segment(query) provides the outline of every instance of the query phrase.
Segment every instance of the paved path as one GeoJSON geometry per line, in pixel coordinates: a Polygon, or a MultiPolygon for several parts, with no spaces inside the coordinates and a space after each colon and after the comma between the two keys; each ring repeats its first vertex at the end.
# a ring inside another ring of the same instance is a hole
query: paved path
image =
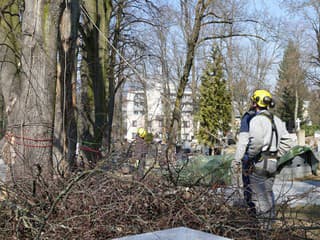
{"type": "Polygon", "coordinates": [[[278,204],[284,201],[290,201],[288,202],[291,206],[308,205],[312,204],[316,205],[320,205],[320,181],[282,181],[276,180],[273,188],[275,195],[275,197],[278,204]]]}

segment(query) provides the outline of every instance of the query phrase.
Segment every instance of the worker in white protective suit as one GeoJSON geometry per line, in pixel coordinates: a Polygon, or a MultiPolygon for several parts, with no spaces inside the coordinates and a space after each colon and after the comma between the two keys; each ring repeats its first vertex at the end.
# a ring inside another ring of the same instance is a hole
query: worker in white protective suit
{"type": "MultiPolygon", "coordinates": [[[[262,224],[262,226],[268,229],[272,227],[271,226],[275,217],[275,202],[273,190],[272,191],[277,167],[277,160],[279,157],[279,146],[281,141],[291,141],[291,139],[284,123],[281,119],[269,112],[269,108],[273,108],[275,104],[269,91],[265,90],[256,90],[251,98],[252,104],[256,112],[255,116],[250,120],[249,129],[249,140],[245,155],[242,160],[248,167],[245,173],[249,179],[249,183],[247,203],[255,217],[257,217],[262,224]]],[[[284,143],[290,148],[291,147],[289,143],[284,143]]]]}
{"type": "Polygon", "coordinates": [[[249,123],[252,118],[255,114],[255,109],[251,108],[241,117],[240,128],[239,132],[238,137],[234,159],[231,164],[231,172],[232,170],[231,179],[231,184],[233,188],[234,192],[233,197],[233,203],[232,201],[233,206],[240,206],[244,204],[244,199],[245,199],[243,195],[244,193],[243,189],[246,188],[249,181],[248,177],[242,174],[242,169],[247,167],[242,165],[242,160],[244,156],[249,139],[249,123]]]}

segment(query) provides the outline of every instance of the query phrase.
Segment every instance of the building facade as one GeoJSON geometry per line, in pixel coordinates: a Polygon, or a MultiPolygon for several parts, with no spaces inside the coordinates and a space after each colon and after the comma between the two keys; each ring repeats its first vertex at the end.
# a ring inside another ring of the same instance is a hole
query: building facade
{"type": "MultiPolygon", "coordinates": [[[[160,84],[157,84],[153,87],[148,89],[146,93],[148,112],[145,108],[145,98],[143,90],[132,89],[128,89],[123,107],[124,120],[127,132],[125,137],[129,142],[135,139],[138,127],[144,127],[151,133],[154,135],[155,139],[159,141],[165,138],[166,130],[163,125],[164,117],[164,108],[162,98],[162,90],[160,84]],[[148,124],[145,122],[148,121],[148,124]]],[[[191,141],[194,137],[193,114],[193,107],[191,91],[186,89],[182,102],[181,123],[181,141],[191,141]]],[[[173,87],[171,87],[171,94],[170,99],[171,111],[173,108],[176,94],[173,87]]]]}

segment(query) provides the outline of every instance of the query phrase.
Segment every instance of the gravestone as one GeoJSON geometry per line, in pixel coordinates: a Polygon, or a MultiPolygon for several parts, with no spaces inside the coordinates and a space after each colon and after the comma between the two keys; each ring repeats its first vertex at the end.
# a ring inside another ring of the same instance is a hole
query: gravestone
{"type": "Polygon", "coordinates": [[[317,148],[317,152],[320,152],[320,131],[315,131],[314,136],[314,140],[315,138],[317,148]]]}
{"type": "Polygon", "coordinates": [[[297,135],[298,145],[303,146],[305,146],[305,130],[300,129],[300,130],[297,131],[297,135]]]}
{"type": "Polygon", "coordinates": [[[196,240],[229,240],[231,239],[215,235],[200,231],[184,227],[179,227],[175,228],[159,231],[152,232],[141,234],[116,238],[113,240],[196,240]]]}
{"type": "Polygon", "coordinates": [[[310,166],[303,157],[304,156],[296,156],[296,157],[292,159],[292,163],[291,164],[284,167],[282,169],[278,175],[277,176],[278,179],[281,180],[292,180],[298,178],[303,178],[303,177],[312,175],[312,170],[310,166]]]}

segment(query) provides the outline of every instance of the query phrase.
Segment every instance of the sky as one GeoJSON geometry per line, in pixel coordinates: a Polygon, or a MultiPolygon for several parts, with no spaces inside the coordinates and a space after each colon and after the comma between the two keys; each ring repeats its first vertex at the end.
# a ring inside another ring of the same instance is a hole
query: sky
{"type": "Polygon", "coordinates": [[[277,17],[285,17],[286,15],[285,10],[279,6],[279,0],[253,0],[253,4],[257,9],[261,9],[266,8],[269,13],[277,17]]]}
{"type": "MultiPolygon", "coordinates": [[[[265,10],[266,14],[273,16],[275,20],[276,18],[284,20],[288,19],[288,14],[284,8],[284,7],[279,4],[280,0],[252,0],[252,5],[253,9],[261,10],[265,10]]],[[[267,77],[267,80],[270,85],[271,83],[272,88],[274,88],[276,84],[278,75],[278,66],[279,65],[275,64],[272,69],[269,73],[267,77]]],[[[282,51],[279,56],[279,60],[276,62],[280,62],[282,58],[282,51]]]]}

